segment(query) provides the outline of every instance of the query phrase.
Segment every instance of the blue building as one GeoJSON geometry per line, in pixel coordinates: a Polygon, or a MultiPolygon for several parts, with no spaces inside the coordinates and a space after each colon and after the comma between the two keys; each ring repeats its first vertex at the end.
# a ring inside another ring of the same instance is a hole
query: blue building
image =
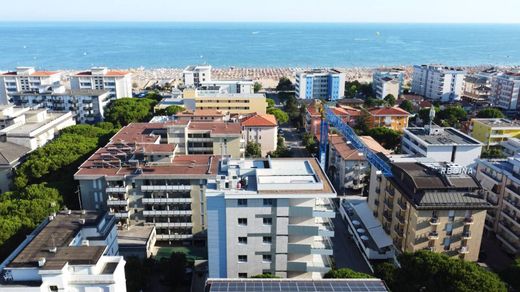
{"type": "Polygon", "coordinates": [[[337,100],[344,97],[345,85],[345,74],[335,69],[327,70],[316,69],[310,71],[298,72],[296,75],[296,84],[295,89],[297,98],[306,99],[318,99],[337,100]]]}

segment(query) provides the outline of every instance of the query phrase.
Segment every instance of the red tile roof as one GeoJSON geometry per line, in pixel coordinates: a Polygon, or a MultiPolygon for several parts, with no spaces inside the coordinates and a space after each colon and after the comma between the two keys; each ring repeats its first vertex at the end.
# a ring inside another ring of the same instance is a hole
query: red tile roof
{"type": "Polygon", "coordinates": [[[193,121],[189,123],[189,130],[196,131],[210,131],[212,135],[234,135],[241,136],[241,127],[239,123],[217,122],[195,122],[193,121]]]}
{"type": "Polygon", "coordinates": [[[275,116],[270,114],[260,114],[262,115],[257,115],[249,117],[242,121],[242,126],[249,127],[275,127],[278,125],[275,116]]]}
{"type": "MultiPolygon", "coordinates": [[[[36,71],[32,73],[31,72],[30,76],[40,76],[44,77],[47,76],[51,76],[59,73],[61,72],[51,71],[36,71]]],[[[4,76],[18,76],[17,72],[8,72],[1,74],[4,76]]],[[[20,76],[22,76],[21,74],[20,76]]]]}
{"type": "Polygon", "coordinates": [[[225,116],[225,114],[221,111],[213,109],[197,109],[193,111],[188,110],[181,112],[177,113],[176,116],[181,117],[203,116],[225,116]]]}
{"type": "Polygon", "coordinates": [[[369,110],[369,113],[373,116],[410,116],[410,113],[398,107],[385,107],[381,108],[374,108],[369,110]]]}
{"type": "MultiPolygon", "coordinates": [[[[113,70],[111,71],[107,71],[106,75],[103,76],[124,76],[128,74],[130,74],[130,72],[126,71],[119,71],[113,70]]],[[[79,72],[73,75],[78,76],[92,76],[92,72],[90,71],[82,71],[84,72],[79,72]]]]}
{"type": "Polygon", "coordinates": [[[329,135],[329,144],[336,150],[343,160],[350,160],[361,161],[366,159],[364,155],[352,146],[346,142],[342,136],[335,135],[331,135],[330,137],[329,135]]]}

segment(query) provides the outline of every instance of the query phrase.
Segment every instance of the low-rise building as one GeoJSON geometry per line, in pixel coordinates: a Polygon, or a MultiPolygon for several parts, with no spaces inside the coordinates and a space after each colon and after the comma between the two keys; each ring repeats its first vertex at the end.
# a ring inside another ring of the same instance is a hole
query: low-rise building
{"type": "Polygon", "coordinates": [[[278,124],[274,115],[268,114],[263,115],[253,115],[248,117],[241,121],[242,133],[243,138],[246,143],[254,142],[259,144],[261,148],[262,156],[266,156],[270,152],[276,151],[277,147],[278,133],[278,124]]]}
{"type": "Polygon", "coordinates": [[[373,82],[372,84],[374,93],[376,98],[380,99],[384,99],[388,95],[392,95],[397,99],[403,93],[404,71],[400,69],[393,69],[391,70],[378,70],[373,73],[373,82]]]}
{"type": "Polygon", "coordinates": [[[110,93],[110,98],[115,99],[126,97],[132,97],[132,77],[130,72],[124,71],[109,70],[107,67],[94,67],[89,70],[76,73],[70,77],[70,88],[73,90],[108,90],[110,93]]]}
{"type": "Polygon", "coordinates": [[[336,216],[330,200],[337,197],[333,187],[315,159],[307,158],[293,159],[257,159],[235,160],[224,159],[220,161],[216,178],[208,183],[206,194],[207,200],[209,277],[218,278],[247,278],[259,274],[268,273],[285,278],[318,278],[331,269],[330,257],[332,253],[330,238],[334,236],[334,230],[330,220],[336,216]]]}
{"type": "Polygon", "coordinates": [[[337,100],[343,98],[345,95],[345,81],[346,77],[344,72],[334,69],[327,70],[315,69],[310,71],[296,72],[295,85],[296,98],[303,99],[318,99],[337,100]]]}
{"type": "Polygon", "coordinates": [[[156,233],[156,228],[152,225],[148,225],[144,226],[130,226],[127,228],[117,230],[117,237],[119,248],[119,254],[127,258],[132,257],[136,257],[142,259],[150,258],[152,256],[152,252],[155,245],[157,236],[156,233]]]}
{"type": "Polygon", "coordinates": [[[410,154],[430,158],[439,162],[451,162],[468,167],[474,165],[475,161],[480,157],[483,144],[479,141],[461,132],[454,128],[445,128],[434,126],[428,126],[424,127],[419,127],[405,128],[401,145],[402,153],[410,154]]]}
{"type": "Polygon", "coordinates": [[[520,108],[520,72],[508,72],[504,73],[500,73],[492,79],[491,86],[491,91],[490,98],[492,105],[498,107],[502,109],[511,111],[515,111],[520,108]]]}
{"type": "Polygon", "coordinates": [[[471,169],[451,163],[441,163],[425,158],[414,158],[399,156],[390,156],[389,160],[392,176],[385,177],[374,166],[371,171],[368,203],[374,214],[382,224],[384,230],[392,239],[397,250],[403,252],[413,252],[424,249],[436,252],[474,262],[478,259],[486,214],[486,210],[492,207],[486,201],[479,182],[471,173],[471,169]]]}
{"type": "Polygon", "coordinates": [[[115,226],[115,218],[104,213],[98,213],[94,211],[63,211],[50,216],[29,235],[22,243],[0,266],[3,276],[0,280],[0,290],[6,292],[25,291],[30,292],[59,291],[106,291],[115,292],[126,291],[125,264],[124,258],[118,255],[117,232],[115,226]]]}
{"type": "Polygon", "coordinates": [[[485,228],[496,235],[496,237],[503,248],[506,252],[515,256],[520,255],[520,154],[506,159],[489,160],[485,159],[478,160],[477,169],[477,177],[481,183],[485,191],[487,201],[494,206],[494,210],[489,210],[486,217],[485,228]]]}
{"type": "Polygon", "coordinates": [[[408,127],[408,121],[411,116],[411,114],[404,110],[398,107],[384,107],[380,108],[374,108],[369,110],[370,119],[370,127],[384,127],[392,129],[401,132],[408,127]]]}
{"type": "Polygon", "coordinates": [[[49,71],[38,71],[33,67],[17,67],[15,71],[7,72],[0,74],[0,105],[6,105],[10,104],[10,94],[20,92],[26,92],[37,93],[41,91],[47,90],[48,87],[58,85],[61,79],[61,72],[49,71]]]}
{"type": "Polygon", "coordinates": [[[471,136],[476,139],[480,141],[487,147],[492,146],[496,146],[510,138],[520,138],[520,121],[501,118],[491,118],[487,119],[479,118],[472,118],[470,125],[471,136]]]}
{"type": "Polygon", "coordinates": [[[23,159],[31,150],[29,148],[9,142],[0,142],[0,195],[7,191],[11,189],[12,178],[14,177],[14,171],[23,160],[23,159]]]}
{"type": "Polygon", "coordinates": [[[185,103],[193,104],[194,108],[186,107],[192,110],[216,110],[228,114],[236,114],[240,115],[257,113],[258,114],[266,114],[267,104],[266,98],[264,94],[255,94],[237,93],[233,94],[229,93],[205,93],[196,89],[188,88],[183,91],[183,97],[185,103]]]}
{"type": "Polygon", "coordinates": [[[451,67],[447,67],[428,65],[414,65],[413,70],[411,92],[423,96],[427,98],[444,102],[460,100],[462,95],[464,77],[466,73],[463,69],[451,67]]]}

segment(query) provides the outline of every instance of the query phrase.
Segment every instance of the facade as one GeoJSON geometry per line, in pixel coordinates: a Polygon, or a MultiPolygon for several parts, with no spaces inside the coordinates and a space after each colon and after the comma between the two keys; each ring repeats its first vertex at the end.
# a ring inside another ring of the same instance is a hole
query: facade
{"type": "Polygon", "coordinates": [[[219,157],[212,155],[176,155],[177,145],[168,143],[168,130],[165,123],[143,123],[130,125],[121,129],[106,146],[98,150],[81,165],[74,177],[79,183],[83,208],[106,210],[117,217],[121,230],[135,226],[154,226],[156,230],[156,240],[165,243],[176,241],[193,243],[205,242],[205,232],[207,224],[205,191],[208,179],[213,178],[217,172],[219,157]]]}
{"type": "Polygon", "coordinates": [[[491,86],[491,94],[490,98],[492,105],[500,108],[506,110],[514,111],[520,108],[520,72],[507,72],[505,73],[501,73],[496,76],[492,79],[491,86]]]}
{"type": "Polygon", "coordinates": [[[374,93],[376,98],[380,99],[384,99],[388,95],[393,95],[396,99],[403,94],[404,71],[399,69],[394,69],[392,70],[378,70],[373,73],[373,82],[372,84],[374,93]]]}
{"type": "Polygon", "coordinates": [[[11,190],[12,179],[14,176],[14,171],[23,160],[26,154],[28,154],[32,149],[9,142],[0,142],[0,195],[7,191],[11,190]]]}
{"type": "Polygon", "coordinates": [[[401,132],[408,127],[408,121],[411,115],[411,114],[404,110],[398,107],[385,107],[381,108],[374,108],[369,110],[369,122],[371,127],[384,127],[392,129],[401,132]]]}
{"type": "Polygon", "coordinates": [[[507,159],[493,160],[482,159],[478,161],[477,170],[477,177],[481,183],[485,191],[487,201],[495,207],[487,212],[485,226],[486,230],[494,234],[502,247],[506,252],[515,256],[520,255],[520,156],[516,155],[507,159]]]}
{"type": "Polygon", "coordinates": [[[183,96],[185,104],[191,100],[194,105],[193,110],[214,110],[223,112],[227,114],[236,114],[240,115],[257,113],[258,114],[266,114],[267,104],[265,94],[250,94],[210,93],[205,93],[196,89],[187,88],[183,92],[183,96]]]}
{"type": "Polygon", "coordinates": [[[242,135],[243,139],[246,143],[253,142],[260,144],[261,148],[262,156],[266,156],[270,152],[276,151],[277,147],[278,133],[278,124],[276,120],[275,116],[268,114],[264,115],[255,115],[245,118],[241,123],[242,131],[242,135]]]}
{"type": "Polygon", "coordinates": [[[61,72],[41,71],[37,71],[32,67],[17,67],[15,71],[3,73],[0,74],[0,105],[8,105],[10,101],[9,95],[13,93],[22,92],[26,92],[37,93],[43,90],[46,90],[47,87],[56,85],[60,83],[61,76],[61,72]]]}
{"type": "Polygon", "coordinates": [[[464,70],[457,68],[426,65],[415,65],[413,71],[411,92],[415,93],[430,99],[445,102],[461,99],[463,88],[464,77],[466,72],[464,70]]]}
{"type": "Polygon", "coordinates": [[[126,97],[132,97],[132,77],[130,72],[124,71],[118,71],[110,70],[105,67],[92,67],[90,70],[76,73],[70,77],[70,84],[71,90],[108,90],[110,93],[110,98],[115,99],[126,97]]]}
{"type": "Polygon", "coordinates": [[[315,159],[307,158],[294,159],[271,159],[221,160],[216,178],[210,181],[206,192],[207,200],[209,277],[218,278],[247,278],[259,274],[268,273],[284,278],[302,278],[315,279],[330,270],[330,257],[332,253],[330,238],[334,236],[334,231],[330,220],[336,216],[330,201],[336,194],[331,184],[315,159]]]}
{"type": "Polygon", "coordinates": [[[413,252],[424,249],[471,261],[477,261],[478,257],[487,209],[492,208],[486,201],[480,185],[469,169],[452,163],[444,163],[434,162],[425,158],[410,158],[399,156],[392,156],[390,161],[393,177],[384,177],[376,168],[372,167],[368,203],[374,214],[382,224],[385,231],[392,239],[397,250],[403,252],[413,252]]]}
{"type": "Polygon", "coordinates": [[[180,121],[183,120],[187,120],[200,122],[205,121],[225,121],[229,120],[229,115],[224,114],[222,111],[214,110],[193,110],[195,111],[185,110],[187,111],[180,112],[175,115],[175,119],[180,121]]]}
{"type": "MultiPolygon", "coordinates": [[[[319,110],[321,105],[317,104],[312,104],[306,107],[306,123],[305,128],[307,132],[319,137],[322,116],[319,110]]],[[[337,116],[343,119],[344,122],[351,126],[355,125],[356,119],[362,115],[362,110],[358,109],[347,106],[341,107],[330,107],[330,110],[337,116]]]]}
{"type": "Polygon", "coordinates": [[[63,291],[104,291],[115,292],[126,291],[126,282],[124,269],[125,263],[124,258],[118,255],[117,232],[115,226],[115,217],[93,211],[62,211],[49,217],[28,236],[26,240],[2,263],[2,277],[0,281],[0,290],[7,292],[23,291],[32,292],[63,291]]]}
{"type": "Polygon", "coordinates": [[[198,88],[202,82],[210,81],[212,80],[211,75],[211,66],[207,65],[201,65],[197,66],[189,66],[184,69],[183,74],[183,82],[185,87],[193,87],[198,88]]]}
{"type": "Polygon", "coordinates": [[[96,123],[104,120],[104,109],[108,104],[110,100],[110,92],[107,90],[98,90],[84,89],[71,91],[66,89],[62,86],[43,92],[35,93],[20,92],[9,94],[14,105],[22,107],[27,107],[33,109],[47,109],[51,111],[62,112],[72,112],[77,123],[96,123]]]}
{"type": "Polygon", "coordinates": [[[485,75],[476,74],[474,75],[469,75],[465,76],[463,86],[462,97],[466,100],[479,103],[487,103],[489,99],[491,92],[491,80],[492,78],[485,75]]]}
{"type": "Polygon", "coordinates": [[[452,162],[466,167],[473,166],[481,154],[483,144],[479,141],[461,132],[454,128],[443,128],[434,126],[432,127],[427,126],[423,128],[416,127],[410,128],[405,128],[401,145],[402,153],[410,154],[430,158],[439,162],[452,162]]]}
{"type": "Polygon", "coordinates": [[[212,78],[210,65],[203,65],[201,66],[189,66],[184,69],[183,74],[183,78],[184,86],[198,89],[200,92],[209,93],[234,94],[254,94],[254,81],[249,79],[233,80],[213,80],[212,78]]]}
{"type": "Polygon", "coordinates": [[[334,69],[328,70],[321,70],[317,69],[315,70],[300,72],[296,73],[296,81],[295,86],[296,94],[296,98],[303,99],[318,99],[337,100],[344,97],[345,85],[345,75],[346,74],[334,69]]]}
{"type": "Polygon", "coordinates": [[[478,118],[472,118],[470,124],[471,136],[476,139],[480,141],[487,147],[492,146],[496,146],[510,138],[520,138],[520,121],[497,118],[484,119],[478,118]]]}
{"type": "Polygon", "coordinates": [[[506,157],[511,157],[520,154],[520,139],[518,138],[508,138],[507,140],[500,143],[500,145],[502,148],[502,154],[506,157]]]}

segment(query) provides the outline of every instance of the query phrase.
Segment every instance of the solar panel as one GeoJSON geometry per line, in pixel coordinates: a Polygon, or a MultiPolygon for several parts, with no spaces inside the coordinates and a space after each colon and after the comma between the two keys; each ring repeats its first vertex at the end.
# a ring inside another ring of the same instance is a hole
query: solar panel
{"type": "Polygon", "coordinates": [[[206,291],[209,292],[294,292],[384,292],[388,291],[383,281],[376,279],[333,279],[311,280],[271,279],[257,280],[259,279],[209,279],[206,284],[206,291]]]}

